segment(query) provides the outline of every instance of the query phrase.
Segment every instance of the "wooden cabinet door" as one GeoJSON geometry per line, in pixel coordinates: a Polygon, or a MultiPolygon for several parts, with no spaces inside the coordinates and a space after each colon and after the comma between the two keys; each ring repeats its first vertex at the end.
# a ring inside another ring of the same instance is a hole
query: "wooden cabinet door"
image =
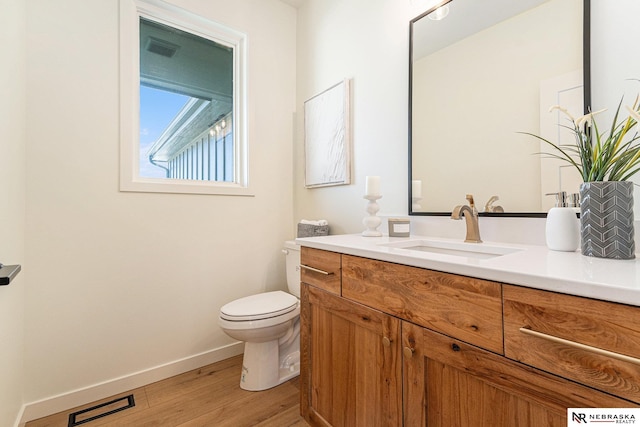
{"type": "Polygon", "coordinates": [[[407,322],[402,322],[404,409],[404,426],[455,427],[536,427],[540,426],[565,427],[567,408],[596,407],[628,407],[633,405],[629,402],[510,360],[498,355],[407,322]]]}
{"type": "Polygon", "coordinates": [[[402,407],[400,337],[400,320],[381,312],[347,300],[315,287],[302,283],[301,328],[301,353],[302,359],[301,382],[301,411],[306,420],[314,426],[399,426],[402,422],[402,407]]]}

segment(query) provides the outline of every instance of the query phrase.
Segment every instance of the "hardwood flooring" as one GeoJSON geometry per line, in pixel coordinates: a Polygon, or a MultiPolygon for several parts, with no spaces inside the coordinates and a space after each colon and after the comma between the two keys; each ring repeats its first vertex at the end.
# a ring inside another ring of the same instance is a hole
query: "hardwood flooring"
{"type": "MultiPolygon", "coordinates": [[[[300,415],[299,405],[300,399],[299,377],[266,391],[252,392],[242,390],[239,386],[242,359],[241,355],[99,401],[26,423],[26,427],[69,427],[69,415],[121,397],[133,394],[136,406],[90,421],[82,422],[99,413],[108,412],[108,406],[97,411],[76,415],[75,424],[85,427],[110,426],[124,426],[201,427],[218,426],[240,427],[244,426],[277,427],[307,427],[308,425],[300,415]]],[[[126,406],[125,402],[112,405],[114,409],[126,406]]]]}

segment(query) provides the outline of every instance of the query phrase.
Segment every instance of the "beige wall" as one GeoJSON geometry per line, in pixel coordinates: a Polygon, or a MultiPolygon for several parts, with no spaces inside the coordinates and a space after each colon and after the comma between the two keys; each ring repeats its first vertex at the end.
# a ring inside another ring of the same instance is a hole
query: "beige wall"
{"type": "MultiPolygon", "coordinates": [[[[0,84],[2,88],[0,99],[0,262],[7,264],[21,264],[25,267],[24,243],[25,221],[25,90],[26,86],[25,71],[25,51],[26,7],[23,0],[0,0],[0,41],[4,48],[2,65],[0,69],[0,84]]],[[[13,425],[23,403],[23,360],[24,320],[23,315],[26,272],[21,272],[10,285],[0,287],[0,425],[5,426],[13,425]]]]}
{"type": "Polygon", "coordinates": [[[172,0],[175,4],[248,34],[248,71],[250,178],[255,197],[128,193],[119,193],[118,2],[113,0],[29,0],[27,8],[28,23],[27,116],[28,129],[27,222],[26,244],[30,283],[26,298],[26,357],[25,402],[33,402],[218,349],[232,342],[216,324],[219,307],[233,299],[260,291],[285,288],[284,260],[281,253],[282,242],[295,236],[292,214],[292,135],[295,100],[295,9],[276,0],[172,0]]]}
{"type": "MultiPolygon", "coordinates": [[[[501,198],[497,204],[512,212],[542,212],[553,206],[552,198],[546,203],[544,192],[558,191],[557,169],[550,169],[552,186],[541,187],[541,165],[546,166],[547,160],[535,154],[541,151],[539,141],[517,134],[522,131],[540,134],[540,109],[547,111],[551,105],[540,105],[540,84],[544,81],[582,68],[582,16],[575,11],[582,11],[581,0],[555,0],[518,15],[457,42],[417,61],[414,66],[413,140],[414,144],[413,179],[422,180],[426,210],[447,212],[462,201],[467,193],[473,194],[480,209],[494,193],[501,198]],[[442,159],[455,159],[455,168],[448,162],[442,159]],[[441,185],[439,179],[447,179],[447,185],[441,185]],[[547,57],[546,61],[531,59],[547,57]],[[498,152],[508,154],[508,160],[498,152]],[[483,84],[478,86],[478,75],[483,84]],[[540,22],[549,24],[541,27],[540,22]]],[[[580,101],[578,113],[583,109],[580,101]]]]}

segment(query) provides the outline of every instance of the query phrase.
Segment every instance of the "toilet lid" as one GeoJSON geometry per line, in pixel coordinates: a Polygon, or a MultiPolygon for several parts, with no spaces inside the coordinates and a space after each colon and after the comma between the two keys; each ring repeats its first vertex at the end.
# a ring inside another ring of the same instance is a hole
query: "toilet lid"
{"type": "Polygon", "coordinates": [[[273,291],[249,296],[235,300],[225,305],[221,308],[220,315],[223,319],[235,321],[241,321],[256,320],[274,317],[287,313],[295,309],[298,305],[298,299],[292,295],[282,291],[273,291]]]}

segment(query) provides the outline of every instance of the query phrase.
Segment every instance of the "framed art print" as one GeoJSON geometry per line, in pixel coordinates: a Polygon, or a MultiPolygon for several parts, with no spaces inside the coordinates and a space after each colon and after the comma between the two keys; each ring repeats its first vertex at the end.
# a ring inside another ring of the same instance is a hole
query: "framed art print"
{"type": "Polygon", "coordinates": [[[349,123],[350,99],[350,80],[345,80],[329,88],[305,102],[304,107],[305,168],[305,188],[350,184],[350,127],[349,123]]]}

